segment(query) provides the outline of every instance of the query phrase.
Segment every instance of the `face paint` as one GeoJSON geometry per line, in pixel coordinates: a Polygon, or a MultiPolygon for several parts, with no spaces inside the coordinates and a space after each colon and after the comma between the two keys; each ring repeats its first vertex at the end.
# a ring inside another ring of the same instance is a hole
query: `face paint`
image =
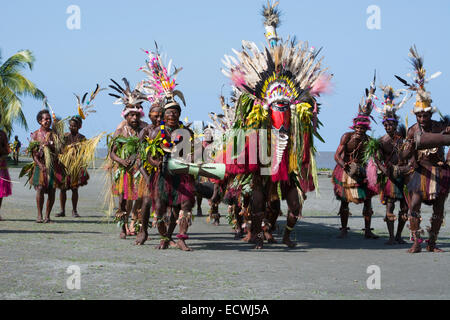
{"type": "Polygon", "coordinates": [[[270,109],[271,113],[272,127],[273,128],[277,130],[281,133],[285,133],[286,135],[289,131],[290,123],[290,112],[289,103],[287,102],[279,102],[271,104],[270,109]]]}

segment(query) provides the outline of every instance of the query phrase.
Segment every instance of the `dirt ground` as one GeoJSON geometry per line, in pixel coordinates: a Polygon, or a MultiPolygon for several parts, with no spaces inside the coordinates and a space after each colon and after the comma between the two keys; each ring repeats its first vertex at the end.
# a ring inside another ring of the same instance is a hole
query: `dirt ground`
{"type": "MultiPolygon", "coordinates": [[[[150,230],[151,239],[143,246],[134,246],[135,236],[124,240],[119,239],[119,229],[102,209],[102,174],[100,170],[92,170],[89,186],[80,189],[79,213],[82,217],[77,219],[70,217],[71,205],[68,192],[67,218],[54,218],[54,224],[36,224],[35,192],[24,186],[25,179],[18,180],[19,169],[11,169],[10,173],[13,181],[13,196],[4,200],[1,214],[5,221],[0,222],[0,299],[239,299],[450,299],[450,245],[448,225],[444,225],[439,236],[439,245],[446,252],[438,254],[425,252],[412,255],[405,252],[410,245],[386,246],[387,230],[383,221],[384,209],[377,198],[373,200],[375,215],[373,221],[374,232],[381,236],[379,240],[364,240],[362,234],[363,220],[361,214],[362,206],[350,206],[353,214],[349,222],[351,233],[347,240],[336,239],[339,232],[338,202],[333,197],[330,179],[326,176],[320,177],[320,198],[310,193],[304,207],[304,219],[298,222],[293,237],[299,242],[296,248],[288,249],[282,244],[266,245],[262,251],[254,251],[252,245],[235,240],[224,216],[219,227],[208,224],[205,217],[195,219],[190,231],[188,243],[195,251],[186,253],[175,249],[161,251],[154,248],[159,238],[155,229],[150,230]],[[379,266],[381,289],[368,289],[366,282],[370,275],[366,269],[372,265],[379,266]],[[66,282],[71,275],[66,272],[68,267],[73,265],[80,267],[80,289],[68,289],[66,282]]],[[[424,229],[429,225],[430,207],[424,206],[422,212],[424,229]]],[[[283,230],[285,220],[285,216],[279,218],[279,230],[283,230]]],[[[59,212],[58,198],[51,216],[59,212]]],[[[203,200],[203,212],[207,213],[207,202],[203,200]]],[[[403,235],[407,239],[410,231],[405,228],[403,235]]],[[[276,233],[276,238],[280,243],[281,233],[276,233]]],[[[226,208],[222,205],[221,211],[225,216],[226,208]]],[[[450,208],[447,201],[446,212],[450,208]]]]}

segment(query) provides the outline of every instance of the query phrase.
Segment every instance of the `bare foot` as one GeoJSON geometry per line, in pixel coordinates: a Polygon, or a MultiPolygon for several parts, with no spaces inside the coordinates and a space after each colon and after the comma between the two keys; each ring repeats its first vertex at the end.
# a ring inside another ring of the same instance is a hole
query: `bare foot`
{"type": "Polygon", "coordinates": [[[65,217],[65,212],[61,212],[57,214],[56,213],[55,217],[65,217]]]}
{"type": "Polygon", "coordinates": [[[342,239],[347,238],[348,234],[348,228],[341,228],[341,232],[340,235],[337,236],[337,238],[342,239]]]}
{"type": "Polygon", "coordinates": [[[46,218],[43,222],[44,223],[53,223],[53,222],[50,218],[46,218]]]}
{"type": "Polygon", "coordinates": [[[178,246],[176,242],[171,238],[170,238],[169,242],[169,246],[172,248],[177,248],[178,246]]]}
{"type": "Polygon", "coordinates": [[[389,238],[389,240],[385,242],[385,245],[394,245],[396,244],[396,240],[395,242],[394,238],[389,238]]]}
{"type": "Polygon", "coordinates": [[[427,246],[427,248],[426,248],[428,252],[439,253],[445,252],[443,250],[435,246],[431,247],[432,246],[427,246]]]}
{"type": "Polygon", "coordinates": [[[72,217],[73,217],[77,218],[81,216],[75,211],[72,211],[72,217]]]}
{"type": "Polygon", "coordinates": [[[241,240],[244,242],[249,242],[251,238],[251,234],[250,233],[246,233],[248,234],[241,240]]]}
{"type": "Polygon", "coordinates": [[[143,245],[148,239],[148,233],[142,231],[140,232],[139,232],[135,241],[135,244],[138,245],[143,245]]]}
{"type": "Polygon", "coordinates": [[[257,237],[254,239],[254,243],[256,244],[254,249],[259,250],[263,249],[263,240],[262,235],[261,237],[257,237]]]}
{"type": "Polygon", "coordinates": [[[190,248],[189,248],[183,239],[179,239],[177,242],[177,247],[183,251],[194,251],[190,248]]]}
{"type": "Polygon", "coordinates": [[[286,238],[285,236],[283,239],[283,243],[287,245],[289,249],[290,248],[294,248],[296,245],[296,243],[291,241],[288,237],[286,238]]]}
{"type": "Polygon", "coordinates": [[[422,249],[420,245],[421,244],[417,244],[415,242],[411,248],[406,251],[409,253],[418,253],[422,251],[422,249]]]}
{"type": "Polygon", "coordinates": [[[156,249],[160,250],[164,250],[168,248],[168,241],[166,240],[161,239],[159,245],[156,246],[156,249]]]}
{"type": "Polygon", "coordinates": [[[377,239],[380,237],[371,232],[371,230],[365,230],[364,238],[367,239],[377,239]]]}
{"type": "Polygon", "coordinates": [[[243,232],[240,230],[236,232],[234,236],[234,240],[238,240],[242,238],[243,236],[243,232]]]}
{"type": "Polygon", "coordinates": [[[273,234],[268,233],[270,232],[265,232],[264,235],[266,239],[268,242],[268,243],[272,244],[276,244],[277,242],[272,235],[273,234]]]}
{"type": "Polygon", "coordinates": [[[398,244],[405,244],[408,242],[404,241],[401,237],[396,237],[395,240],[398,244]]]}
{"type": "Polygon", "coordinates": [[[37,221],[36,219],[36,223],[43,223],[43,221],[42,217],[38,216],[37,221]]]}
{"type": "Polygon", "coordinates": [[[122,231],[119,236],[121,240],[122,239],[126,239],[126,233],[122,231]]]}

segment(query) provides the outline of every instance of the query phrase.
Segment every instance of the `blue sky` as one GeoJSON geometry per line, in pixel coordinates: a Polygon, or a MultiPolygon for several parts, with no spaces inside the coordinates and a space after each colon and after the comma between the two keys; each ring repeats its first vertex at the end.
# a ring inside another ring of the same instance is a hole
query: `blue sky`
{"type": "MultiPolygon", "coordinates": [[[[239,49],[243,39],[265,44],[263,25],[260,10],[264,0],[194,1],[136,1],[89,1],[73,0],[1,1],[2,18],[0,22],[0,44],[3,60],[21,49],[30,49],[36,57],[35,68],[26,75],[45,92],[58,115],[67,116],[76,113],[76,101],[72,93],[81,94],[94,88],[97,82],[104,87],[110,84],[110,78],[118,80],[125,76],[133,85],[145,77],[138,69],[147,57],[139,48],[153,49],[155,40],[177,67],[181,66],[185,69],[178,76],[179,89],[184,93],[188,106],[183,109],[182,119],[186,116],[191,120],[208,120],[208,111],[220,112],[218,95],[229,92],[229,80],[220,72],[222,55],[232,53],[231,48],[239,49]],[[65,12],[70,5],[78,5],[81,10],[81,30],[69,30],[65,24],[70,15],[65,12]]],[[[325,126],[320,131],[327,143],[317,145],[319,151],[335,151],[340,137],[349,127],[364,89],[370,82],[375,68],[381,82],[400,88],[399,82],[394,79],[394,74],[405,76],[411,70],[407,58],[409,47],[414,43],[425,57],[425,66],[429,75],[442,70],[442,75],[428,84],[427,89],[431,91],[434,103],[444,113],[449,113],[446,94],[449,90],[450,70],[449,54],[450,50],[450,1],[444,0],[422,1],[412,0],[381,1],[377,0],[305,1],[281,0],[282,24],[278,30],[280,36],[296,35],[298,40],[307,40],[313,46],[323,48],[324,63],[334,75],[334,93],[321,97],[322,109],[320,117],[325,126]],[[365,12],[370,5],[377,5],[381,11],[381,30],[369,30],[365,24],[370,15],[365,12]]],[[[89,137],[103,131],[112,132],[120,120],[121,107],[111,104],[115,99],[103,92],[96,99],[97,113],[90,116],[85,122],[81,132],[89,137]]],[[[40,102],[24,99],[24,109],[31,131],[39,128],[34,116],[43,107],[40,102]]],[[[404,118],[409,113],[409,124],[415,123],[411,100],[400,114],[404,118]]],[[[373,127],[375,137],[385,134],[379,120],[373,127]]],[[[17,127],[16,133],[23,142],[29,137],[29,133],[17,127]]]]}

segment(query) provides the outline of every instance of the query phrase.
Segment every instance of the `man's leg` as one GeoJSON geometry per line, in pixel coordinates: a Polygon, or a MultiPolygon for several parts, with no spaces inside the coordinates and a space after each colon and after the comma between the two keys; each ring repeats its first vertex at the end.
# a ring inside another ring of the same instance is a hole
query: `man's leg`
{"type": "Polygon", "coordinates": [[[39,187],[36,187],[36,201],[38,213],[38,216],[36,222],[38,223],[42,223],[43,221],[43,216],[42,214],[44,202],[44,192],[42,187],[41,186],[37,186],[39,187]]]}
{"type": "Polygon", "coordinates": [[[270,202],[269,201],[268,207],[266,211],[266,216],[264,220],[264,225],[263,229],[264,231],[264,235],[268,243],[277,243],[272,234],[273,230],[275,230],[275,226],[280,209],[280,202],[279,200],[275,200],[270,202]]]}
{"type": "Polygon", "coordinates": [[[299,199],[298,189],[294,186],[290,186],[286,199],[288,208],[288,212],[286,226],[284,232],[283,239],[283,243],[287,245],[290,249],[296,246],[296,243],[290,240],[290,233],[293,231],[302,209],[302,205],[299,199]]]}
{"type": "Polygon", "coordinates": [[[389,233],[389,240],[384,244],[389,245],[394,245],[395,243],[394,230],[394,225],[396,218],[395,214],[393,213],[395,209],[395,200],[387,198],[386,209],[386,215],[384,221],[386,222],[388,231],[389,233]]]}
{"type": "Polygon", "coordinates": [[[420,193],[412,193],[411,198],[411,205],[409,209],[409,218],[410,226],[409,226],[411,234],[412,239],[414,242],[412,247],[407,251],[410,253],[416,253],[421,252],[422,248],[421,249],[421,244],[423,241],[420,236],[423,231],[420,228],[421,217],[420,214],[421,203],[422,201],[420,193]]]}
{"type": "Polygon", "coordinates": [[[133,234],[135,234],[135,227],[136,223],[138,223],[139,212],[141,211],[143,201],[142,198],[140,198],[135,201],[134,202],[131,213],[132,215],[132,220],[130,224],[130,232],[133,234]]]}
{"type": "Polygon", "coordinates": [[[371,218],[373,214],[373,212],[371,204],[371,198],[364,200],[363,214],[365,227],[364,228],[365,234],[364,232],[364,237],[367,239],[377,239],[380,237],[372,233],[371,222],[371,218]]]}
{"type": "Polygon", "coordinates": [[[427,246],[427,251],[432,252],[439,253],[444,251],[440,249],[436,245],[437,238],[444,218],[444,213],[445,197],[441,196],[438,196],[435,201],[433,205],[433,214],[431,218],[431,226],[428,231],[429,233],[428,245],[427,246]]]}
{"type": "Polygon", "coordinates": [[[348,231],[349,230],[348,225],[348,219],[351,214],[350,213],[349,208],[349,204],[346,200],[341,200],[340,208],[339,211],[338,215],[340,216],[341,226],[340,230],[341,232],[339,236],[337,237],[342,239],[347,237],[348,231]]]}
{"type": "Polygon", "coordinates": [[[181,203],[181,209],[178,214],[178,218],[179,232],[177,235],[178,240],[177,243],[178,248],[179,248],[184,251],[191,251],[193,250],[189,247],[188,247],[185,241],[189,238],[187,234],[190,219],[191,219],[192,212],[191,214],[192,207],[192,203],[188,200],[181,203]]]}
{"type": "Polygon", "coordinates": [[[216,226],[219,226],[220,224],[220,217],[219,208],[219,204],[214,202],[211,200],[209,200],[209,203],[211,215],[210,215],[213,220],[213,224],[216,226]]]}
{"type": "Polygon", "coordinates": [[[137,245],[143,245],[148,239],[148,227],[149,223],[150,215],[152,200],[150,197],[144,197],[141,209],[142,219],[142,226],[140,231],[137,236],[135,243],[137,245]]]}
{"type": "Polygon", "coordinates": [[[49,188],[48,193],[47,203],[46,210],[46,214],[45,218],[44,223],[50,223],[51,221],[50,217],[51,211],[55,201],[55,197],[56,189],[54,188],[49,188]]]}
{"type": "Polygon", "coordinates": [[[72,188],[72,208],[73,206],[72,215],[74,217],[81,217],[78,214],[77,210],[77,206],[79,197],[78,188],[74,188],[73,190],[72,188]]]}
{"type": "Polygon", "coordinates": [[[132,200],[126,200],[126,208],[125,223],[124,225],[127,236],[135,235],[134,232],[128,225],[129,218],[133,208],[134,201],[132,200]]]}
{"type": "MultiPolygon", "coordinates": [[[[1,208],[3,198],[0,198],[0,210],[1,208]]],[[[2,221],[3,220],[0,214],[0,221],[2,221]]]]}
{"type": "Polygon", "coordinates": [[[161,237],[160,244],[155,248],[160,249],[167,249],[169,244],[170,240],[167,236],[167,229],[166,224],[164,220],[164,215],[166,214],[167,208],[166,204],[161,202],[158,198],[155,203],[155,208],[157,219],[157,228],[159,233],[161,237]]]}
{"type": "Polygon", "coordinates": [[[60,189],[60,202],[61,212],[55,215],[55,217],[65,217],[65,208],[67,197],[67,190],[60,189]]]}
{"type": "Polygon", "coordinates": [[[396,240],[398,244],[406,244],[406,243],[402,238],[402,232],[406,223],[408,219],[408,206],[406,201],[407,200],[403,198],[400,202],[400,209],[399,213],[397,230],[395,238],[395,242],[396,240]]]}
{"type": "Polygon", "coordinates": [[[202,199],[204,199],[200,196],[198,195],[196,196],[197,204],[197,216],[201,217],[202,215],[203,217],[202,210],[202,206],[201,208],[202,199]]]}

